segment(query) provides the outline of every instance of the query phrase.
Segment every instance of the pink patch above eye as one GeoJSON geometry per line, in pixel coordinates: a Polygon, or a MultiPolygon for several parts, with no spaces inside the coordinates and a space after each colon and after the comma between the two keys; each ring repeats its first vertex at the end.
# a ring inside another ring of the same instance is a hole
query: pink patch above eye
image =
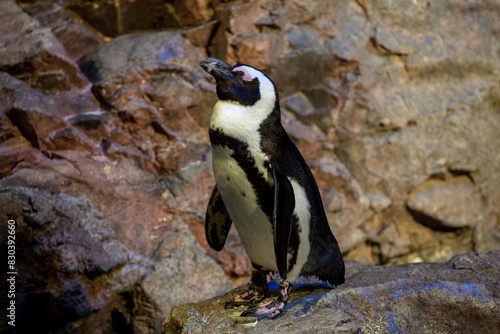
{"type": "Polygon", "coordinates": [[[252,81],[253,79],[249,73],[242,67],[237,67],[233,69],[233,72],[243,72],[244,74],[242,79],[246,81],[252,81]]]}

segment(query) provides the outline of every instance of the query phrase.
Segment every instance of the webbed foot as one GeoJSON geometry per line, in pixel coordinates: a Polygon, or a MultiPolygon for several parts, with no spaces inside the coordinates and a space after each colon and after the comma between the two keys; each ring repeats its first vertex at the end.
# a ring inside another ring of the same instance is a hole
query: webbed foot
{"type": "Polygon", "coordinates": [[[250,305],[251,306],[257,304],[262,301],[269,296],[269,289],[267,285],[267,274],[265,271],[257,270],[252,273],[251,283],[246,291],[233,297],[232,299],[224,303],[224,307],[227,309],[231,309],[237,307],[246,305],[246,306],[250,305]]]}
{"type": "Polygon", "coordinates": [[[266,318],[275,318],[281,315],[286,305],[292,288],[292,284],[282,279],[280,283],[278,294],[274,296],[270,299],[263,301],[250,308],[241,314],[241,316],[252,316],[257,318],[260,320],[266,318]]]}

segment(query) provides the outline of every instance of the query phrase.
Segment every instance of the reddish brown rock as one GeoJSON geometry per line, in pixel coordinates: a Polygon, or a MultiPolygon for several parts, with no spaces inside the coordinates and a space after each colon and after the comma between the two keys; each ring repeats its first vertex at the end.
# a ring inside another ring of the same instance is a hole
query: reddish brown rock
{"type": "Polygon", "coordinates": [[[49,136],[56,131],[66,128],[67,124],[60,118],[56,109],[45,101],[44,95],[38,92],[23,82],[4,72],[0,72],[0,83],[2,99],[5,103],[1,111],[4,122],[4,127],[3,131],[9,131],[14,135],[20,134],[26,140],[30,143],[33,148],[40,149],[47,149],[46,143],[49,139],[49,136]]]}
{"type": "Polygon", "coordinates": [[[25,13],[12,1],[1,1],[0,6],[0,19],[2,23],[0,27],[0,50],[0,71],[5,71],[26,82],[31,86],[44,91],[64,91],[74,89],[89,88],[89,83],[76,64],[66,53],[64,48],[49,30],[41,26],[38,22],[25,13]]]}
{"type": "Polygon", "coordinates": [[[156,0],[150,0],[139,2],[126,1],[122,2],[97,1],[92,3],[86,1],[76,0],[67,4],[68,8],[74,11],[80,15],[95,28],[106,36],[115,36],[139,30],[160,30],[173,27],[180,28],[198,26],[208,22],[213,19],[214,12],[212,6],[212,2],[207,0],[170,1],[156,0]]]}
{"type": "Polygon", "coordinates": [[[30,143],[25,143],[27,147],[15,147],[9,146],[13,143],[7,143],[5,146],[3,142],[0,146],[2,148],[0,151],[0,158],[2,162],[0,172],[0,178],[9,175],[16,166],[21,162],[32,163],[40,159],[44,159],[44,156],[36,149],[31,148],[30,143]]]}
{"type": "Polygon", "coordinates": [[[115,158],[132,149],[143,154],[147,161],[145,169],[159,175],[165,175],[174,171],[191,161],[198,159],[208,144],[208,135],[204,129],[208,121],[208,116],[215,98],[211,91],[214,88],[206,84],[199,84],[202,77],[202,70],[198,68],[198,61],[204,57],[204,52],[191,44],[177,31],[140,35],[125,35],[115,39],[99,49],[84,62],[84,70],[94,83],[94,88],[99,100],[116,110],[116,126],[124,130],[131,136],[130,149],[122,148],[112,143],[117,140],[111,138],[102,145],[103,152],[115,158]]]}
{"type": "MultiPolygon", "coordinates": [[[[83,328],[117,328],[123,326],[145,331],[176,304],[195,299],[205,299],[224,292],[232,286],[222,270],[212,259],[205,255],[186,225],[180,219],[182,211],[172,214],[175,207],[169,208],[171,202],[162,200],[162,192],[167,191],[157,184],[154,177],[138,167],[130,160],[121,159],[118,163],[84,154],[58,152],[54,160],[44,157],[39,161],[20,162],[9,175],[0,180],[0,217],[5,220],[13,219],[19,222],[17,233],[24,246],[22,258],[30,258],[43,265],[43,270],[33,271],[27,262],[19,261],[19,270],[26,274],[18,285],[20,300],[30,300],[38,295],[46,295],[52,300],[47,303],[57,305],[57,312],[46,311],[38,314],[52,321],[38,322],[23,321],[25,331],[40,332],[54,330],[68,324],[83,328]],[[139,305],[152,305],[146,315],[148,321],[131,321],[139,305]],[[122,312],[125,318],[111,322],[107,321],[115,312],[122,312]],[[213,279],[200,282],[200,277],[206,276],[213,279]],[[70,303],[71,298],[78,298],[78,303],[70,303]],[[34,284],[43,279],[44,284],[34,284]],[[92,313],[100,316],[88,317],[92,313]]],[[[19,313],[19,319],[29,316],[33,310],[20,301],[19,309],[28,310],[19,313]]]]}
{"type": "Polygon", "coordinates": [[[34,2],[34,3],[22,9],[29,14],[39,22],[43,26],[49,28],[55,36],[64,47],[66,52],[73,60],[78,61],[104,43],[102,39],[95,30],[91,29],[89,25],[84,23],[81,18],[74,13],[64,8],[60,3],[54,2],[34,2]]]}
{"type": "Polygon", "coordinates": [[[218,22],[214,20],[200,26],[197,26],[187,30],[183,31],[183,36],[195,46],[200,47],[206,48],[210,45],[212,36],[218,24],[218,22]]]}

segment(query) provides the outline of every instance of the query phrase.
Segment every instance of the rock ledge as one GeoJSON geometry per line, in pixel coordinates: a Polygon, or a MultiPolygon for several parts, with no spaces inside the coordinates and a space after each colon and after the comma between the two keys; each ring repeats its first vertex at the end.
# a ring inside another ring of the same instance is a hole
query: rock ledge
{"type": "Polygon", "coordinates": [[[300,333],[425,333],[494,333],[500,326],[500,250],[494,250],[486,254],[469,253],[455,256],[445,263],[428,263],[408,264],[388,267],[374,266],[364,266],[356,262],[347,262],[347,282],[332,291],[317,285],[304,285],[294,288],[290,301],[283,316],[274,320],[265,320],[258,322],[251,318],[240,318],[239,315],[244,309],[225,310],[220,304],[236,293],[241,287],[230,292],[225,296],[206,302],[185,304],[174,307],[162,324],[162,333],[267,333],[275,332],[300,333]]]}

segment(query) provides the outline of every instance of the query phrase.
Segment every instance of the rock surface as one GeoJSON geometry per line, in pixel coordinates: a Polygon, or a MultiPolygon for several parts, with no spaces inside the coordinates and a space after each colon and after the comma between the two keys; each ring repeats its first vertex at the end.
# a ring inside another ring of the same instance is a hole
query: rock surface
{"type": "Polygon", "coordinates": [[[234,295],[237,289],[218,299],[196,304],[187,304],[176,306],[163,322],[162,333],[274,333],[278,332],[297,333],[313,332],[320,333],[496,333],[500,325],[500,251],[496,250],[486,254],[469,253],[456,256],[444,263],[429,263],[409,264],[389,267],[363,266],[356,262],[348,262],[346,268],[347,282],[332,290],[322,288],[317,285],[304,285],[293,290],[284,314],[277,319],[257,321],[252,318],[244,318],[238,317],[245,307],[226,311],[220,304],[234,295]]]}
{"type": "MultiPolygon", "coordinates": [[[[153,333],[157,323],[176,304],[203,300],[231,290],[230,276],[235,282],[245,282],[251,268],[236,231],[231,230],[225,249],[219,253],[209,249],[204,236],[205,207],[214,184],[207,130],[209,115],[216,98],[213,79],[199,68],[198,62],[208,56],[218,57],[232,63],[243,62],[264,69],[276,83],[280,92],[283,124],[311,167],[321,190],[329,221],[346,259],[368,264],[396,264],[408,262],[442,262],[454,255],[472,251],[486,253],[500,246],[500,144],[500,5],[493,1],[403,2],[394,0],[368,1],[203,1],[113,1],[2,1],[0,8],[0,220],[16,219],[19,244],[18,319],[24,326],[18,330],[34,333],[103,332],[153,333]],[[40,313],[34,307],[38,302],[48,306],[40,313]]],[[[356,329],[355,320],[340,321],[339,331],[356,329]]],[[[347,311],[342,310],[337,316],[343,320],[347,311]]],[[[0,313],[2,329],[7,317],[0,313]]],[[[0,229],[0,238],[5,239],[5,229],[0,229]]]]}
{"type": "MultiPolygon", "coordinates": [[[[198,201],[206,205],[212,185],[206,162],[198,160],[201,151],[206,149],[206,138],[193,132],[185,143],[178,138],[176,122],[193,104],[176,98],[167,103],[170,131],[156,109],[151,110],[153,117],[149,118],[147,107],[137,110],[129,103],[129,111],[103,102],[99,84],[91,85],[72,57],[78,58],[92,51],[92,44],[81,43],[70,57],[65,49],[66,34],[61,34],[67,13],[57,5],[37,4],[26,7],[27,12],[48,25],[44,27],[11,1],[0,1],[0,12],[2,16],[0,43],[0,191],[0,219],[5,222],[11,219],[16,221],[18,279],[16,283],[17,331],[35,333],[62,333],[127,332],[148,333],[155,332],[159,320],[176,304],[209,298],[226,291],[233,286],[216,262],[205,253],[190,231],[190,219],[198,221],[205,208],[193,213],[194,197],[185,195],[183,203],[173,191],[189,193],[188,189],[170,188],[160,178],[172,179],[188,170],[202,170],[207,184],[200,186],[198,201]],[[60,69],[62,74],[55,81],[40,83],[38,76],[44,76],[47,67],[60,69]],[[25,37],[17,25],[32,29],[25,37]],[[198,137],[203,146],[191,147],[198,137]],[[71,78],[82,78],[84,85],[79,85],[71,78]],[[29,60],[42,65],[38,67],[30,65],[29,60]],[[211,277],[211,281],[200,281],[205,276],[211,277]]],[[[182,49],[197,58],[205,57],[204,52],[193,47],[180,37],[176,37],[181,46],[177,46],[167,40],[158,51],[168,56],[147,64],[145,58],[137,61],[143,65],[129,64],[154,72],[153,63],[167,61],[171,47],[173,59],[185,60],[184,55],[174,53],[182,49]]],[[[172,74],[167,71],[166,77],[156,72],[153,82],[168,88],[172,74]]],[[[95,36],[82,25],[72,25],[70,30],[78,26],[79,36],[95,36]]],[[[5,309],[2,305],[0,326],[7,329],[5,309]]],[[[0,239],[7,240],[7,229],[0,229],[0,239]]],[[[179,71],[179,83],[189,88],[187,82],[179,71]]],[[[158,63],[159,73],[166,68],[158,63]]],[[[123,73],[116,71],[111,76],[116,77],[123,73]]]]}
{"type": "MultiPolygon", "coordinates": [[[[147,197],[141,190],[134,191],[129,187],[123,187],[121,199],[108,195],[115,200],[107,203],[96,201],[98,189],[81,189],[76,193],[85,193],[90,195],[70,195],[54,191],[60,181],[52,170],[25,170],[17,176],[31,182],[31,188],[13,185],[21,183],[19,179],[11,178],[5,179],[0,190],[1,220],[13,219],[16,223],[17,270],[19,274],[16,284],[16,302],[19,310],[17,330],[21,332],[41,333],[56,332],[61,328],[74,328],[84,332],[91,332],[96,328],[102,328],[104,332],[125,328],[138,332],[155,331],[156,321],[176,304],[196,300],[202,300],[224,292],[232,286],[214,260],[205,255],[186,225],[176,217],[166,226],[161,226],[166,217],[159,221],[153,218],[161,213],[130,214],[136,221],[145,223],[137,225],[116,225],[116,219],[120,219],[129,212],[138,211],[128,199],[128,210],[122,206],[127,192],[137,200],[136,204],[144,210],[150,210],[160,203],[141,204],[140,196],[147,197]],[[48,181],[53,185],[52,191],[39,190],[40,185],[48,181]],[[40,303],[46,303],[51,308],[40,310],[40,303]],[[143,238],[158,239],[149,241],[149,249],[143,238]],[[210,281],[200,280],[204,276],[212,277],[210,281]],[[147,223],[156,223],[158,227],[150,227],[147,223]],[[92,201],[99,202],[100,208],[95,206],[92,201]],[[124,302],[128,308],[121,307],[124,302]],[[112,217],[110,222],[105,216],[112,217]]],[[[66,183],[78,182],[70,169],[65,178],[66,183]]],[[[63,163],[62,166],[43,166],[57,170],[71,167],[63,163]]],[[[2,230],[0,236],[6,240],[6,230],[2,230]]]]}
{"type": "Polygon", "coordinates": [[[480,194],[476,192],[476,188],[468,178],[464,177],[462,182],[459,178],[455,178],[455,184],[439,184],[442,182],[432,182],[437,184],[423,191],[415,190],[413,196],[411,193],[407,202],[408,208],[417,215],[421,215],[416,219],[421,219],[424,223],[426,218],[431,227],[435,229],[452,229],[468,227],[474,227],[487,217],[482,216],[489,211],[485,208],[480,194]],[[436,225],[432,225],[434,221],[436,225]]]}
{"type": "Polygon", "coordinates": [[[71,58],[77,62],[81,60],[86,55],[90,53],[105,42],[97,30],[90,29],[88,24],[85,24],[80,17],[73,12],[67,10],[58,2],[35,2],[28,6],[24,7],[25,11],[38,21],[45,27],[50,29],[59,42],[63,45],[66,52],[71,58]]]}
{"type": "Polygon", "coordinates": [[[151,0],[139,2],[133,1],[125,1],[113,2],[102,0],[90,2],[82,0],[70,1],[66,1],[69,8],[77,12],[92,25],[106,36],[115,36],[139,30],[150,30],[154,29],[161,30],[168,28],[177,27],[175,28],[198,26],[208,22],[213,18],[214,12],[212,7],[213,1],[205,0],[164,1],[162,0],[151,0]]]}
{"type": "Polygon", "coordinates": [[[87,79],[79,70],[77,65],[66,53],[64,48],[51,32],[49,28],[42,27],[38,22],[22,11],[13,1],[2,1],[0,19],[4,23],[0,24],[0,32],[2,44],[2,49],[0,53],[0,70],[10,73],[34,87],[44,91],[63,91],[75,88],[80,89],[88,87],[89,83],[87,79]]]}

